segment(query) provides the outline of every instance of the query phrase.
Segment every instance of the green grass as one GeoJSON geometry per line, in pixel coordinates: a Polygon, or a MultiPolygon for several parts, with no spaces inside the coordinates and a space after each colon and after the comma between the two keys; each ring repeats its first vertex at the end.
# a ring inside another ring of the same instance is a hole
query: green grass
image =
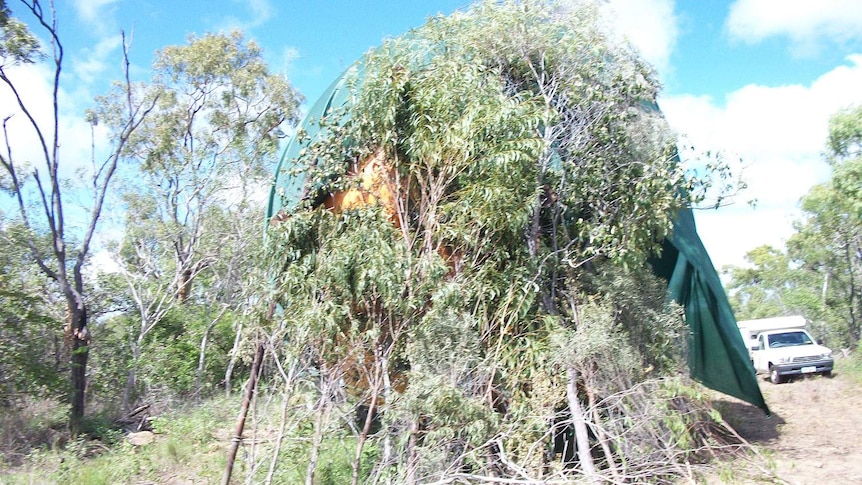
{"type": "Polygon", "coordinates": [[[154,419],[155,442],[138,448],[126,442],[122,431],[116,429],[107,418],[89,418],[85,426],[86,436],[74,442],[58,445],[35,443],[25,458],[17,463],[0,464],[0,484],[54,484],[77,483],[87,484],[164,483],[170,480],[193,480],[197,483],[213,483],[219,480],[224,469],[228,439],[228,429],[232,427],[234,415],[239,407],[237,399],[211,401],[200,407],[179,410],[154,419]]]}
{"type": "Polygon", "coordinates": [[[835,369],[836,373],[840,373],[849,377],[859,384],[862,384],[862,356],[858,355],[861,349],[857,349],[855,352],[851,353],[849,357],[843,357],[835,360],[835,369]]]}
{"type": "MultiPolygon", "coordinates": [[[[38,434],[38,427],[49,429],[62,426],[65,417],[53,407],[46,407],[43,413],[34,415],[31,422],[26,422],[27,409],[22,409],[14,423],[4,416],[0,424],[13,424],[35,430],[26,452],[19,452],[15,463],[0,456],[0,484],[58,484],[77,483],[89,485],[181,482],[186,483],[219,483],[225,468],[226,458],[239,406],[239,397],[211,399],[198,406],[179,409],[154,418],[152,423],[156,439],[152,444],[136,447],[128,443],[123,432],[115,428],[109,418],[100,415],[88,417],[85,426],[86,436],[70,443],[59,442],[56,437],[60,432],[38,434]],[[53,442],[43,436],[55,436],[53,442]]],[[[241,446],[234,468],[234,481],[241,484],[248,478],[250,464],[254,462],[256,466],[250,479],[251,483],[262,483],[267,475],[278,430],[280,402],[277,398],[269,401],[262,399],[254,413],[250,413],[246,426],[245,438],[255,438],[253,461],[250,440],[241,446]]],[[[345,429],[338,431],[339,422],[333,421],[335,428],[322,445],[314,482],[320,485],[340,485],[351,481],[356,438],[345,429]]],[[[312,431],[311,426],[300,426],[287,430],[272,483],[282,484],[304,483],[312,431]]],[[[367,478],[379,451],[369,442],[365,449],[361,475],[367,478]]]]}

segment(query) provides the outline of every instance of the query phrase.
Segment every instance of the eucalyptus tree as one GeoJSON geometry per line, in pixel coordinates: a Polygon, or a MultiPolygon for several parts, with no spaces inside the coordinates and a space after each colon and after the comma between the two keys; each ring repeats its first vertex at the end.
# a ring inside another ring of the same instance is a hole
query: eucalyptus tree
{"type": "MultiPolygon", "coordinates": [[[[139,361],[145,338],[170,310],[184,304],[199,303],[214,310],[201,336],[201,361],[204,355],[209,332],[231,304],[235,309],[242,287],[243,269],[260,238],[254,202],[260,201],[270,176],[272,158],[281,138],[296,118],[300,97],[284,76],[269,72],[260,48],[252,41],[246,41],[240,32],[190,37],[187,45],[166,47],[156,53],[151,82],[138,88],[149,98],[158,100],[151,115],[132,138],[124,155],[140,168],[130,174],[136,180],[123,190],[127,208],[125,237],[116,254],[141,321],[131,344],[133,362],[139,361]],[[196,292],[194,282],[205,282],[196,292]]],[[[114,114],[124,101],[121,96],[102,98],[102,112],[114,114]]],[[[131,367],[124,401],[127,408],[135,382],[135,365],[131,367]]]]}
{"type": "MultiPolygon", "coordinates": [[[[97,161],[95,152],[90,160],[70,160],[62,157],[60,111],[61,98],[59,94],[65,59],[52,2],[46,6],[38,0],[21,1],[33,22],[49,40],[46,54],[39,42],[23,23],[10,17],[4,1],[2,5],[0,54],[0,79],[16,103],[13,114],[4,116],[3,126],[5,147],[0,159],[5,178],[4,185],[13,196],[27,236],[25,242],[35,263],[44,274],[56,283],[64,297],[66,310],[65,325],[66,351],[70,359],[71,384],[70,397],[70,433],[78,434],[84,411],[88,351],[91,338],[88,327],[89,305],[84,277],[92,242],[119,162],[132,135],[146,117],[153,105],[134,95],[129,75],[128,48],[123,39],[124,79],[115,87],[123,101],[115,107],[122,116],[108,126],[109,147],[107,156],[97,161]],[[14,72],[16,66],[37,61],[44,57],[48,57],[52,71],[52,104],[48,114],[37,112],[38,100],[24,98],[14,72]],[[89,161],[92,165],[80,172],[86,181],[87,199],[90,203],[80,229],[68,222],[64,195],[74,187],[62,174],[71,167],[87,167],[89,161]],[[23,141],[10,139],[8,127],[12,115],[20,116],[36,141],[38,156],[33,161],[20,158],[23,141]],[[50,234],[51,246],[44,250],[36,242],[35,235],[43,231],[50,234]]],[[[94,125],[99,120],[92,116],[87,119],[94,125]]]]}
{"type": "Polygon", "coordinates": [[[756,248],[747,254],[749,268],[732,267],[725,269],[731,278],[728,286],[733,292],[732,301],[740,318],[757,318],[780,315],[801,314],[813,323],[814,330],[834,345],[857,347],[862,331],[862,230],[862,121],[862,107],[844,109],[830,119],[826,157],[833,170],[830,180],[813,187],[801,200],[803,218],[795,223],[795,232],[787,242],[784,249],[765,247],[756,248]]]}
{"type": "Polygon", "coordinates": [[[812,188],[802,199],[803,219],[797,224],[796,233],[788,242],[788,251],[793,259],[799,263],[802,269],[815,276],[822,285],[823,305],[829,307],[841,317],[835,337],[841,345],[856,347],[862,337],[862,181],[862,107],[858,106],[839,112],[830,119],[827,159],[832,168],[832,174],[829,180],[812,188]]]}
{"type": "Polygon", "coordinates": [[[812,279],[810,274],[795,266],[794,262],[785,250],[767,246],[761,246],[750,251],[745,255],[749,266],[743,267],[727,267],[724,272],[731,278],[727,286],[731,294],[731,301],[734,306],[736,317],[741,320],[772,317],[782,315],[803,314],[810,318],[819,320],[820,298],[820,290],[816,276],[812,279]]]}
{"type": "MultiPolygon", "coordinates": [[[[300,201],[285,199],[274,216],[269,246],[276,298],[283,308],[267,331],[285,336],[291,358],[312,363],[319,370],[305,378],[320,391],[314,429],[315,437],[334,429],[326,420],[334,401],[328,394],[336,383],[346,383],[348,398],[382,413],[383,432],[377,435],[378,477],[409,483],[441,479],[454,470],[472,470],[484,477],[514,474],[527,481],[547,479],[578,462],[584,474],[612,473],[614,482],[632,479],[634,471],[677,461],[660,436],[667,419],[683,419],[671,412],[654,419],[635,413],[663,394],[632,386],[645,376],[674,374],[680,362],[683,323],[677,309],[666,306],[662,283],[640,272],[671,230],[676,211],[697,200],[702,181],[689,176],[674,157],[674,139],[653,103],[659,87],[649,67],[605,31],[592,2],[483,2],[466,11],[432,19],[427,24],[368,53],[344,78],[345,95],[333,96],[331,111],[307,124],[290,175],[306,180],[300,201]],[[573,424],[577,437],[559,463],[548,437],[562,433],[573,424]],[[600,441],[601,459],[591,457],[592,435],[600,441]],[[643,442],[631,446],[625,440],[636,433],[643,442]],[[637,421],[637,433],[622,423],[637,421]]],[[[359,429],[353,479],[357,484],[369,429],[359,429]]],[[[315,480],[310,459],[305,483],[315,480]]],[[[310,457],[322,442],[315,438],[310,457]]]]}
{"type": "MultiPolygon", "coordinates": [[[[4,214],[0,211],[0,246],[4,247],[0,255],[0,407],[13,406],[26,397],[42,397],[61,398],[63,394],[63,371],[67,367],[62,363],[63,331],[63,302],[56,285],[46,279],[33,264],[28,248],[23,242],[27,231],[18,223],[5,224],[2,220],[4,214]]],[[[35,237],[36,243],[43,248],[51,246],[46,237],[35,237]]]]}
{"type": "MultiPolygon", "coordinates": [[[[130,143],[128,157],[140,162],[141,191],[129,195],[152,207],[156,214],[149,217],[147,231],[156,231],[172,254],[176,282],[173,292],[181,303],[191,295],[193,281],[200,272],[215,262],[221,234],[214,233],[221,224],[207,225],[207,219],[248,208],[244,205],[262,190],[262,181],[269,176],[271,158],[288,125],[295,120],[300,99],[285,77],[269,72],[259,47],[252,41],[246,41],[240,31],[229,34],[208,34],[198,38],[190,37],[188,45],[168,47],[157,52],[153,67],[153,80],[144,89],[159,101],[154,112],[130,143]]],[[[122,104],[122,98],[105,99],[106,107],[122,104]]],[[[133,216],[127,223],[134,224],[133,216]]]]}

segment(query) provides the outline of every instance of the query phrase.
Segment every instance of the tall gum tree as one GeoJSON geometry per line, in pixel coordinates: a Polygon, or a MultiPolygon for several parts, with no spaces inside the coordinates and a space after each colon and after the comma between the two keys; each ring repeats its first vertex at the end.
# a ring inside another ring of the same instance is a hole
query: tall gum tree
{"type": "MultiPolygon", "coordinates": [[[[283,76],[269,72],[260,49],[254,42],[245,40],[241,31],[228,34],[208,34],[198,38],[190,37],[188,45],[168,47],[156,53],[153,81],[143,89],[159,101],[152,115],[130,141],[128,157],[140,162],[140,174],[144,183],[141,191],[129,195],[150,204],[156,213],[149,222],[159,224],[158,233],[171,246],[176,276],[175,296],[181,303],[190,296],[194,277],[214,261],[212,253],[218,242],[203,249],[207,231],[206,222],[212,211],[235,209],[262,191],[263,181],[269,176],[270,162],[287,126],[295,122],[301,98],[283,76]]],[[[122,98],[104,99],[106,108],[122,105],[122,98]]]]}
{"type": "Polygon", "coordinates": [[[811,322],[814,330],[832,346],[857,347],[862,333],[862,182],[862,107],[856,106],[840,111],[830,119],[825,158],[832,168],[830,180],[811,188],[801,200],[803,218],[794,224],[795,233],[787,240],[785,248],[760,247],[751,250],[746,257],[751,267],[731,267],[724,269],[731,279],[728,286],[733,292],[732,302],[739,318],[758,318],[802,313],[811,322]]]}
{"type": "MultiPolygon", "coordinates": [[[[0,272],[0,407],[6,406],[10,407],[25,397],[38,397],[61,398],[64,394],[66,365],[59,361],[63,344],[63,327],[55,323],[63,320],[63,303],[55,285],[46,279],[39,269],[33,264],[29,249],[23,241],[27,232],[19,223],[6,224],[0,211],[0,272]]],[[[50,241],[45,236],[36,238],[39,247],[49,247],[50,241]]]]}
{"type": "Polygon", "coordinates": [[[823,307],[828,306],[841,315],[836,334],[838,343],[855,349],[862,337],[862,106],[855,106],[835,114],[830,120],[827,159],[832,168],[832,176],[827,182],[815,186],[802,199],[803,218],[797,225],[797,232],[788,242],[788,251],[793,259],[801,264],[803,269],[819,276],[818,280],[822,283],[823,307]]]}
{"type": "MultiPolygon", "coordinates": [[[[65,300],[66,313],[65,336],[71,377],[69,430],[72,435],[78,434],[84,412],[87,365],[91,338],[88,328],[88,300],[85,288],[84,273],[91,246],[118,164],[130,138],[152,108],[156,99],[139,99],[134,95],[129,75],[128,46],[123,38],[124,79],[116,86],[124,101],[118,108],[120,120],[109,128],[110,148],[104,159],[97,161],[94,153],[91,170],[87,172],[90,203],[82,227],[70,227],[63,195],[71,186],[65,183],[61,168],[71,165],[78,166],[85,164],[63,159],[60,140],[60,92],[64,61],[64,54],[53,5],[34,0],[22,2],[36,26],[42,30],[48,39],[47,54],[43,54],[39,42],[23,23],[11,18],[4,2],[0,6],[0,27],[2,31],[0,46],[0,80],[16,102],[17,113],[4,114],[3,129],[5,146],[0,158],[8,188],[17,203],[19,215],[29,236],[26,242],[35,263],[43,273],[56,283],[65,300]],[[27,99],[22,95],[13,73],[16,66],[37,61],[44,55],[52,66],[52,101],[50,114],[46,119],[34,110],[37,100],[27,99]],[[8,123],[13,115],[24,116],[26,124],[38,141],[39,159],[31,164],[17,157],[21,148],[9,137],[8,123]],[[46,251],[40,248],[33,236],[42,231],[50,233],[51,245],[46,251]]],[[[94,125],[99,120],[91,116],[87,119],[94,125]]]]}
{"type": "MultiPolygon", "coordinates": [[[[130,140],[124,157],[134,162],[137,184],[130,184],[123,194],[128,207],[125,237],[116,255],[141,320],[131,347],[132,363],[124,399],[127,409],[135,382],[135,368],[141,356],[143,341],[169,310],[179,305],[199,303],[217,310],[201,341],[201,360],[205,350],[207,334],[228,305],[236,306],[243,264],[249,264],[252,247],[259,241],[257,207],[270,181],[275,152],[286,131],[296,120],[301,97],[284,76],[269,71],[260,48],[237,31],[227,34],[210,34],[189,38],[186,45],[166,47],[155,54],[152,81],[137,87],[146,98],[158,100],[152,113],[130,140]],[[206,272],[206,283],[195,292],[195,285],[206,272]]],[[[107,116],[118,112],[124,101],[121,92],[101,99],[100,110],[107,116]]]]}

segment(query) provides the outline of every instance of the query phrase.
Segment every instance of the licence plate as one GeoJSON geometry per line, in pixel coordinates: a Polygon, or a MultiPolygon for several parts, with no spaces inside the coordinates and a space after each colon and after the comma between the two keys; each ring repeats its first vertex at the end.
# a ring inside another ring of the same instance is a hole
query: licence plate
{"type": "Polygon", "coordinates": [[[814,366],[809,366],[805,367],[802,367],[801,370],[802,373],[811,373],[816,372],[816,367],[814,366]]]}

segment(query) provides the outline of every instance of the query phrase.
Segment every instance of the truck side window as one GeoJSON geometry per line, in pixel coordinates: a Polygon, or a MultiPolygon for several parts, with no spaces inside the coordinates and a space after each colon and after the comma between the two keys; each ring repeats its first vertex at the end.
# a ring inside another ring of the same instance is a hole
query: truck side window
{"type": "Polygon", "coordinates": [[[758,348],[759,350],[763,350],[765,349],[764,340],[764,336],[762,335],[760,335],[758,339],[758,348]]]}

